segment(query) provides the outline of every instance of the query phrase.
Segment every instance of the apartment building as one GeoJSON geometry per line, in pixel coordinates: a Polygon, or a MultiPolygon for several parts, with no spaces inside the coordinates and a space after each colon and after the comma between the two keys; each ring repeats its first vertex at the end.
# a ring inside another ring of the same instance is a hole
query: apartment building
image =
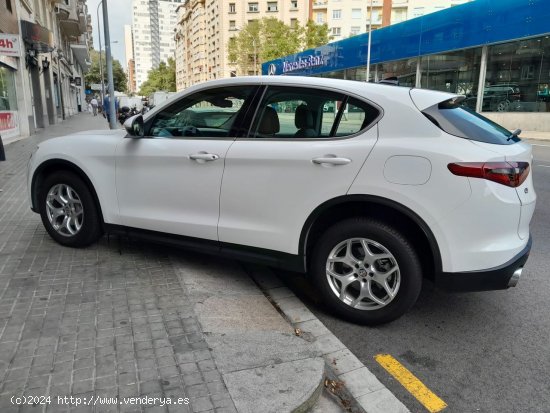
{"type": "MultiPolygon", "coordinates": [[[[303,25],[307,22],[309,15],[309,0],[254,0],[248,1],[226,0],[185,0],[181,5],[178,15],[178,23],[175,36],[176,42],[176,77],[177,89],[180,90],[202,81],[238,75],[246,75],[255,73],[239,73],[237,68],[228,61],[228,46],[231,38],[237,35],[242,28],[252,21],[267,17],[274,17],[289,25],[298,23],[303,25]]],[[[257,72],[260,73],[259,62],[257,72]]]]}
{"type": "Polygon", "coordinates": [[[86,0],[34,0],[9,0],[0,3],[0,104],[0,133],[4,142],[33,134],[36,129],[58,123],[82,110],[85,102],[84,75],[90,67],[89,54],[91,26],[86,4],[86,0]]]}
{"type": "Polygon", "coordinates": [[[167,61],[169,57],[174,57],[175,47],[175,41],[174,32],[177,22],[177,9],[182,0],[133,0],[132,9],[132,17],[133,49],[135,65],[135,78],[136,90],[139,90],[143,82],[147,80],[149,70],[158,67],[161,61],[167,61]]]}
{"type": "Polygon", "coordinates": [[[327,23],[331,35],[335,41],[367,32],[370,19],[373,30],[390,24],[394,24],[470,1],[471,0],[312,0],[310,8],[310,19],[319,24],[327,23]]]}
{"type": "Polygon", "coordinates": [[[127,67],[127,88],[129,93],[133,93],[136,92],[135,71],[134,49],[133,42],[133,31],[131,25],[124,25],[124,37],[125,55],[125,59],[127,67]]]}

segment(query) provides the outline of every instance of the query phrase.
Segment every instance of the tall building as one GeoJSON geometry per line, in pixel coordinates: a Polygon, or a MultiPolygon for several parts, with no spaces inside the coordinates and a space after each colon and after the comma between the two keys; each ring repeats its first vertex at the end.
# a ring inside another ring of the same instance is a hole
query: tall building
{"type": "Polygon", "coordinates": [[[127,87],[129,92],[133,94],[136,90],[135,73],[135,65],[133,45],[133,33],[131,25],[124,25],[124,30],[125,59],[127,67],[127,74],[128,82],[127,87]]]}
{"type": "MultiPolygon", "coordinates": [[[[228,45],[231,38],[237,35],[242,28],[252,21],[267,17],[274,17],[289,25],[298,23],[303,25],[307,22],[309,14],[309,0],[254,0],[245,2],[234,0],[183,0],[178,13],[178,24],[176,28],[176,80],[178,91],[201,81],[238,75],[254,74],[253,70],[249,73],[239,73],[237,68],[228,61],[228,45]]],[[[258,60],[257,74],[260,73],[258,60]]]]}
{"type": "Polygon", "coordinates": [[[149,70],[158,67],[161,61],[167,61],[169,57],[174,57],[175,46],[174,31],[177,21],[177,14],[176,10],[182,1],[179,0],[133,0],[132,28],[133,30],[133,48],[135,64],[135,79],[136,87],[137,91],[147,79],[149,70]]]}

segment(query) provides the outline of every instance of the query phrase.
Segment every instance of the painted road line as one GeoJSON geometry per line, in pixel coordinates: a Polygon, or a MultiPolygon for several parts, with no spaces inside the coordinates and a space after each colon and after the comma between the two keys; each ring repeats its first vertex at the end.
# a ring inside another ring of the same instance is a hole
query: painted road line
{"type": "Polygon", "coordinates": [[[550,168],[550,165],[536,165],[539,167],[543,167],[550,168]]]}
{"type": "Polygon", "coordinates": [[[530,143],[531,146],[542,147],[549,147],[550,149],[550,145],[546,145],[536,144],[530,143]]]}
{"type": "Polygon", "coordinates": [[[384,369],[403,385],[407,391],[413,395],[427,410],[432,413],[439,412],[447,407],[447,404],[429,389],[415,376],[397,360],[389,354],[377,354],[374,358],[384,369]]]}

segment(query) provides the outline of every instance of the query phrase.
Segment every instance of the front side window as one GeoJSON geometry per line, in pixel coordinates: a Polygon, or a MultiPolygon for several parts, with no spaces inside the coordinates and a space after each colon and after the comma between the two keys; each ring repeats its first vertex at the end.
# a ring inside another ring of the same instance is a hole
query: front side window
{"type": "Polygon", "coordinates": [[[379,115],[378,109],[366,103],[337,92],[306,88],[296,88],[280,86],[270,86],[266,92],[257,112],[249,137],[262,138],[292,139],[345,137],[356,133],[364,129],[374,121],[379,115]]]}
{"type": "Polygon", "coordinates": [[[159,112],[152,120],[148,135],[152,137],[170,138],[175,137],[188,137],[192,138],[209,137],[218,137],[222,138],[236,136],[237,118],[242,109],[255,90],[254,86],[241,86],[237,87],[227,87],[205,90],[183,98],[159,112]]]}

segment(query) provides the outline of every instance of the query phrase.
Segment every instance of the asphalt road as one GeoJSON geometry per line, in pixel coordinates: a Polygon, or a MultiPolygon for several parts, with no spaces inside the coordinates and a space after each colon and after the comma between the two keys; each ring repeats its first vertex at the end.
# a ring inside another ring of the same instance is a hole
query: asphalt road
{"type": "Polygon", "coordinates": [[[306,280],[283,273],[288,284],[303,300],[316,315],[412,412],[427,412],[425,408],[382,368],[374,361],[374,356],[381,353],[391,354],[449,405],[443,412],[550,412],[550,141],[531,141],[534,145],[534,180],[538,198],[536,211],[531,226],[534,246],[522,277],[517,287],[509,290],[478,293],[455,294],[442,292],[425,282],[419,301],[408,314],[391,324],[375,328],[357,326],[331,316],[319,304],[306,280]]]}

